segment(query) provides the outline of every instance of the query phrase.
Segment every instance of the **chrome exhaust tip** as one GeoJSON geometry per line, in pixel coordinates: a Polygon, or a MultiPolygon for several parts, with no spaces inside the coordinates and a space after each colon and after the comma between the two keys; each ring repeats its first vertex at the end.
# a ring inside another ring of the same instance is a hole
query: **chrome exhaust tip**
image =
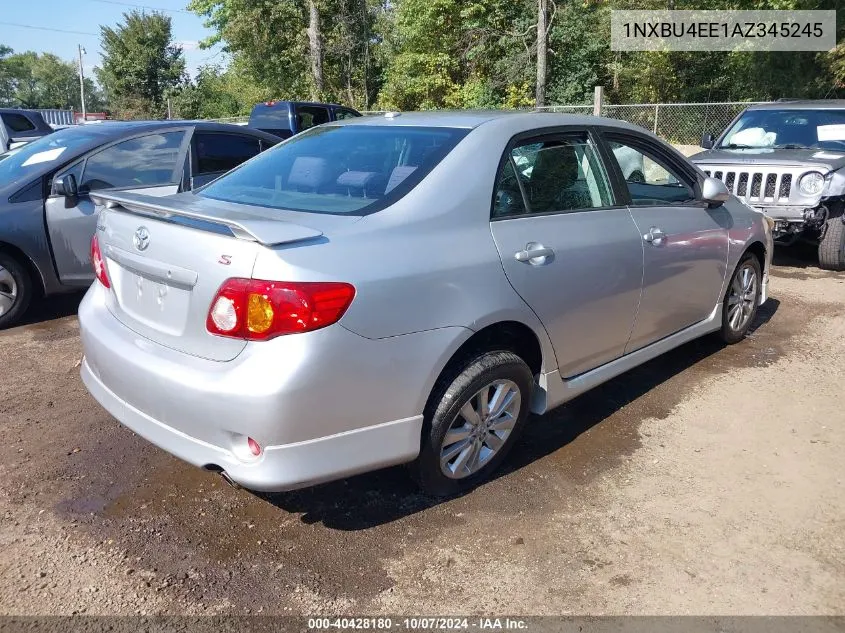
{"type": "Polygon", "coordinates": [[[229,474],[219,466],[215,464],[206,464],[203,468],[209,471],[218,473],[225,482],[235,489],[242,489],[242,486],[233,480],[229,474]]]}
{"type": "Polygon", "coordinates": [[[225,471],[221,469],[220,474],[224,481],[228,484],[233,488],[238,490],[242,489],[242,486],[233,480],[229,474],[225,471]]]}

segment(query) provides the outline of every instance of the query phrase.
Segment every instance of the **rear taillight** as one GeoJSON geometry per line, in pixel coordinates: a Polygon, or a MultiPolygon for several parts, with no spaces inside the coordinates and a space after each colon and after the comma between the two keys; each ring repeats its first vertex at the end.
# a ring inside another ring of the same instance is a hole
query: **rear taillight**
{"type": "Polygon", "coordinates": [[[97,235],[95,234],[91,242],[91,260],[94,271],[97,278],[106,288],[110,288],[110,283],[106,267],[105,261],[102,256],[101,250],[99,244],[97,235]]]}
{"type": "Polygon", "coordinates": [[[311,331],[333,324],[341,318],[354,298],[355,290],[351,284],[338,282],[282,282],[237,278],[231,278],[223,283],[211,304],[207,318],[207,330],[215,335],[253,340],[265,340],[281,335],[311,331]]]}

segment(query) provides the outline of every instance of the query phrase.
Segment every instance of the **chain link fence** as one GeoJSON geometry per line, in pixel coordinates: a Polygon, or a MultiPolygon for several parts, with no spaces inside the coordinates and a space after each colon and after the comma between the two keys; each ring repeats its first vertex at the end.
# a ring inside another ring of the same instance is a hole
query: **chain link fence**
{"type": "Polygon", "coordinates": [[[656,104],[606,105],[602,107],[602,116],[624,120],[649,130],[670,143],[681,145],[698,145],[703,133],[710,133],[717,135],[723,131],[739,113],[752,104],[747,102],[725,102],[721,103],[678,103],[656,104]]]}
{"type": "MultiPolygon", "coordinates": [[[[651,131],[670,143],[680,146],[698,146],[703,133],[711,133],[718,136],[745,107],[764,102],[717,102],[715,103],[668,103],[646,104],[603,104],[601,108],[602,116],[626,121],[651,131]]],[[[593,115],[594,105],[553,105],[537,109],[542,111],[586,115],[593,115]]],[[[216,119],[220,122],[245,125],[249,117],[232,117],[225,119],[216,119]]],[[[364,116],[374,116],[383,115],[386,111],[363,111],[364,116]]]]}
{"type": "MultiPolygon", "coordinates": [[[[607,117],[626,121],[649,130],[672,144],[698,146],[703,133],[719,134],[732,122],[734,118],[748,106],[765,102],[718,102],[714,103],[673,103],[639,104],[602,104],[601,115],[607,117]]],[[[542,111],[586,115],[593,115],[594,105],[553,105],[536,109],[542,111]]],[[[383,114],[383,111],[368,111],[361,114],[376,115],[383,114]]]]}
{"type": "MultiPolygon", "coordinates": [[[[602,104],[601,115],[610,118],[626,121],[651,131],[665,140],[676,145],[698,145],[703,133],[719,134],[732,122],[734,118],[748,106],[765,102],[718,102],[714,103],[668,103],[646,104],[602,104]]],[[[593,105],[556,105],[537,109],[545,111],[578,114],[593,114],[593,105]]]]}

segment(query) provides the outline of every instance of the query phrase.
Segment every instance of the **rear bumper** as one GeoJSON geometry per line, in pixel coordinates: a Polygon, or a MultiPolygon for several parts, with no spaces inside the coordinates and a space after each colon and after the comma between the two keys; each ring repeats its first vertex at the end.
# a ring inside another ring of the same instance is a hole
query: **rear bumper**
{"type": "Polygon", "coordinates": [[[143,413],[116,395],[96,376],[85,358],[81,370],[82,380],[91,394],[108,412],[125,426],[153,444],[189,463],[202,467],[218,467],[227,473],[234,482],[249,489],[268,492],[294,489],[414,459],[418,452],[422,415],[310,440],[284,445],[265,447],[259,459],[252,461],[239,458],[235,451],[194,438],[143,413]]]}
{"type": "Polygon", "coordinates": [[[220,467],[237,483],[254,490],[271,491],[291,489],[412,460],[418,455],[425,395],[439,370],[440,359],[463,335],[462,328],[450,328],[377,340],[366,339],[338,326],[250,345],[233,361],[221,362],[194,357],[163,346],[138,335],[114,318],[105,305],[105,289],[95,282],[80,306],[79,317],[84,356],[80,375],[94,398],[121,423],[161,448],[198,467],[220,467]],[[265,449],[256,460],[246,449],[246,437],[252,437],[265,449]]]}

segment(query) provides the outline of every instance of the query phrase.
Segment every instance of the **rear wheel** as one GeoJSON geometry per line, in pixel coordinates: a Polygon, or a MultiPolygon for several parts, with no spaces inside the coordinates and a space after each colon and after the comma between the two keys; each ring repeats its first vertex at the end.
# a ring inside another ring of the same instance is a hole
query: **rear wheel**
{"type": "Polygon", "coordinates": [[[819,244],[818,251],[819,264],[821,268],[827,270],[840,271],[845,270],[845,221],[845,216],[841,214],[827,219],[823,237],[819,244]]]}
{"type": "Polygon", "coordinates": [[[28,307],[32,294],[32,282],[27,268],[16,259],[4,252],[0,252],[0,329],[14,325],[22,316],[28,307]]]}
{"type": "Polygon", "coordinates": [[[722,339],[729,344],[737,343],[745,337],[751,326],[756,315],[761,293],[762,275],[760,264],[758,260],[753,254],[747,253],[740,262],[734,273],[725,296],[723,304],[722,325],[720,333],[722,339]]]}
{"type": "Polygon", "coordinates": [[[452,374],[438,385],[426,411],[420,455],[411,466],[412,475],[426,493],[436,496],[445,496],[471,488],[487,478],[502,462],[516,440],[528,414],[533,381],[531,370],[519,356],[509,351],[491,351],[469,360],[456,376],[452,374]]]}

